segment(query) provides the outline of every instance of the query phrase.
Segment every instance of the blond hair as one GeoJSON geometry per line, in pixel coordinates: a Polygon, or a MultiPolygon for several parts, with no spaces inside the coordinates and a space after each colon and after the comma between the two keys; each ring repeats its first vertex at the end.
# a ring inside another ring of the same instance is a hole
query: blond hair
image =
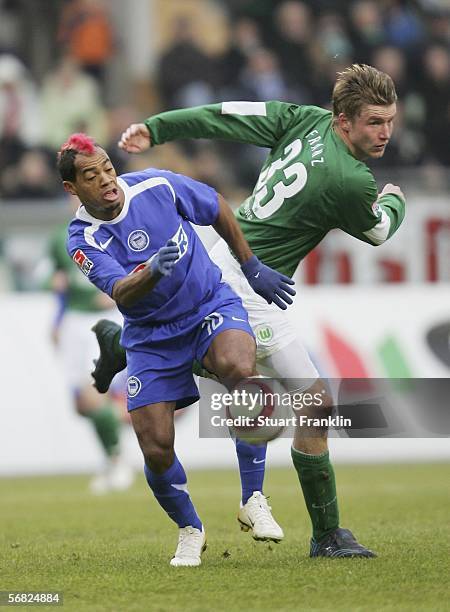
{"type": "Polygon", "coordinates": [[[340,113],[344,113],[349,120],[359,115],[363,105],[367,104],[372,105],[389,105],[396,102],[397,96],[392,78],[388,75],[371,66],[363,64],[354,64],[339,73],[333,90],[332,99],[333,114],[336,119],[340,113]]]}

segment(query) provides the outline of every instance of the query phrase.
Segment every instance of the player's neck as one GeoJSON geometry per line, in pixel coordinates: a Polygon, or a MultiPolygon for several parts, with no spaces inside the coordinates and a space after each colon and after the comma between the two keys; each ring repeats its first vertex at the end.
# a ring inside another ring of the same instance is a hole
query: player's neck
{"type": "Polygon", "coordinates": [[[347,133],[337,124],[339,123],[334,123],[333,128],[335,133],[344,143],[349,150],[352,156],[361,161],[363,161],[364,158],[355,147],[352,143],[348,137],[347,133]]]}

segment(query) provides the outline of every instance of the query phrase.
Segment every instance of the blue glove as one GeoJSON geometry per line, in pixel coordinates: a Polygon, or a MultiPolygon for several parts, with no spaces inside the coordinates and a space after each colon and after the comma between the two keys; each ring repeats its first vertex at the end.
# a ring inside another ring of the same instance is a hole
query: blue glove
{"type": "Polygon", "coordinates": [[[169,240],[166,245],[160,248],[150,261],[149,265],[152,276],[170,276],[174,266],[179,257],[179,247],[173,240],[169,240]]]}
{"type": "Polygon", "coordinates": [[[295,284],[292,279],[276,271],[262,263],[254,254],[248,261],[241,265],[241,268],[250,285],[255,292],[263,297],[269,304],[273,302],[281,309],[286,310],[287,304],[292,305],[293,301],[288,295],[294,296],[296,292],[290,285],[295,284]]]}

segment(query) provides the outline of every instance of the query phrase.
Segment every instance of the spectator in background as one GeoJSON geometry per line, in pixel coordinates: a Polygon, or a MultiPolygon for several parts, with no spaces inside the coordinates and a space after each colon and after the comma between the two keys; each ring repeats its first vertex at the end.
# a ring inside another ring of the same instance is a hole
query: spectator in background
{"type": "Polygon", "coordinates": [[[432,45],[426,50],[423,62],[423,70],[424,74],[422,87],[425,103],[426,118],[425,125],[426,149],[431,160],[446,165],[450,165],[450,54],[446,47],[439,45],[432,45]]]}
{"type": "Polygon", "coordinates": [[[437,43],[445,45],[450,45],[450,11],[446,12],[442,11],[440,12],[433,12],[428,19],[428,28],[429,38],[432,43],[437,43]]]}
{"type": "Polygon", "coordinates": [[[3,141],[18,141],[25,146],[32,146],[39,143],[40,137],[40,118],[38,96],[35,86],[23,63],[15,56],[3,53],[0,57],[0,138],[4,147],[3,141]]]}
{"type": "Polygon", "coordinates": [[[210,103],[214,98],[215,67],[213,59],[202,49],[196,38],[192,23],[188,17],[180,16],[173,22],[173,42],[165,52],[161,55],[158,68],[158,82],[163,100],[163,106],[168,109],[210,103]]]}
{"type": "Polygon", "coordinates": [[[219,99],[230,100],[236,98],[239,78],[242,70],[248,58],[254,51],[263,46],[259,26],[254,20],[244,17],[235,20],[237,21],[230,26],[230,41],[228,49],[219,57],[216,60],[216,72],[218,80],[217,84],[219,89],[218,96],[219,99]]]}
{"type": "Polygon", "coordinates": [[[286,0],[275,10],[274,21],[274,28],[271,39],[270,44],[279,59],[280,65],[289,83],[304,88],[310,86],[314,69],[312,60],[310,47],[314,34],[314,25],[311,11],[305,3],[295,0],[286,0]]]}
{"type": "Polygon", "coordinates": [[[334,12],[327,12],[318,18],[317,25],[318,37],[317,35],[318,42],[328,62],[336,57],[344,57],[347,64],[353,56],[353,49],[346,28],[345,21],[342,16],[334,12]]]}
{"type": "Polygon", "coordinates": [[[3,197],[10,200],[21,199],[27,199],[32,200],[36,199],[53,198],[57,196],[61,191],[54,171],[53,164],[51,164],[48,152],[40,148],[34,148],[24,152],[16,163],[6,167],[2,170],[0,178],[0,192],[3,197]]]}
{"type": "Polygon", "coordinates": [[[385,15],[385,26],[388,43],[404,49],[414,49],[419,46],[423,38],[423,28],[416,12],[412,10],[411,5],[399,0],[390,0],[385,15]]]}
{"type": "Polygon", "coordinates": [[[39,144],[41,133],[40,111],[37,91],[23,63],[13,55],[3,53],[0,57],[0,196],[5,197],[7,193],[11,194],[15,191],[18,182],[17,177],[22,174],[21,159],[28,149],[39,144]]]}
{"type": "Polygon", "coordinates": [[[105,73],[107,65],[113,55],[114,49],[114,34],[111,20],[109,16],[107,3],[103,0],[68,0],[62,12],[58,35],[58,41],[65,52],[78,63],[82,70],[98,80],[103,87],[105,84],[105,73]]]}
{"type": "Polygon", "coordinates": [[[291,99],[295,99],[299,97],[299,92],[289,87],[280,68],[277,56],[269,50],[261,47],[253,51],[249,56],[246,64],[241,74],[239,92],[239,98],[251,101],[267,101],[276,99],[282,101],[287,101],[291,99]]]}
{"type": "Polygon", "coordinates": [[[101,102],[99,85],[95,79],[82,71],[77,63],[71,56],[65,55],[59,61],[55,69],[47,75],[44,79],[41,91],[41,104],[43,120],[43,141],[46,146],[53,150],[57,149],[70,133],[85,130],[92,134],[100,141],[105,141],[107,137],[107,130],[106,113],[101,102]]]}
{"type": "Polygon", "coordinates": [[[373,51],[379,46],[385,44],[386,38],[380,4],[372,0],[359,0],[350,6],[350,21],[354,51],[354,55],[358,62],[365,63],[369,63],[373,51]]]}
{"type": "Polygon", "coordinates": [[[20,43],[20,8],[15,0],[0,0],[0,53],[13,53],[18,50],[20,43]]]}
{"type": "Polygon", "coordinates": [[[344,21],[340,15],[334,12],[328,11],[317,18],[317,33],[310,48],[312,61],[310,89],[314,104],[329,108],[330,93],[336,80],[337,72],[344,69],[352,63],[353,53],[352,45],[344,21]]]}

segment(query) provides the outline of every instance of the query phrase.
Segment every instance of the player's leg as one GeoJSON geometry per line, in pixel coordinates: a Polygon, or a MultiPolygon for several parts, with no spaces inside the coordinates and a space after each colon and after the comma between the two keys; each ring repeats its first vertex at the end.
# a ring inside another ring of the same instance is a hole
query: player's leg
{"type": "MultiPolygon", "coordinates": [[[[268,305],[262,298],[251,291],[240,269],[239,265],[230,254],[228,249],[221,240],[212,250],[211,255],[215,262],[222,270],[224,279],[242,299],[257,342],[257,369],[265,368],[264,375],[269,370],[274,377],[283,379],[288,391],[295,392],[299,380],[302,390],[306,391],[314,386],[318,378],[318,373],[285,313],[273,305],[268,305]]],[[[327,431],[308,431],[303,429],[296,432],[293,445],[292,456],[313,525],[313,538],[311,546],[311,557],[325,554],[330,548],[328,540],[335,538],[331,547],[334,551],[339,550],[339,554],[352,548],[356,556],[368,556],[355,541],[351,543],[346,529],[343,537],[338,525],[338,509],[334,471],[329,458],[327,443],[327,431]],[[313,546],[320,541],[320,547],[313,546]]],[[[327,393],[322,396],[321,416],[332,408],[332,399],[327,393]]],[[[320,392],[323,387],[321,383],[317,382],[320,392]]]]}
{"type": "Polygon", "coordinates": [[[202,523],[196,512],[188,492],[186,474],[174,450],[174,407],[186,407],[199,399],[198,390],[192,375],[193,345],[195,341],[196,331],[185,331],[181,325],[175,323],[159,327],[153,334],[146,329],[142,333],[143,340],[135,347],[127,348],[127,363],[128,371],[127,388],[128,392],[127,405],[131,421],[144,457],[144,470],[146,479],[158,502],[168,515],[179,526],[179,539],[177,549],[171,565],[199,566],[206,539],[202,523]],[[144,342],[148,335],[152,335],[151,342],[144,342]]]}
{"type": "MultiPolygon", "coordinates": [[[[283,531],[273,518],[263,492],[267,444],[253,445],[241,440],[234,440],[238,462],[242,492],[238,518],[243,530],[252,530],[253,537],[257,539],[269,539],[279,542],[283,537],[283,531]]],[[[103,393],[108,390],[110,384],[115,375],[126,366],[126,351],[120,344],[120,339],[122,328],[115,322],[103,319],[92,328],[97,338],[100,352],[100,356],[92,373],[96,388],[103,393]]],[[[198,375],[203,376],[209,372],[195,361],[193,372],[198,375]]]]}
{"type": "Polygon", "coordinates": [[[90,384],[89,370],[92,358],[96,351],[96,344],[89,328],[95,318],[95,313],[86,313],[69,311],[61,324],[59,345],[67,379],[73,393],[75,407],[78,413],[90,421],[96,434],[97,439],[105,454],[106,460],[103,469],[90,481],[90,488],[93,493],[100,494],[105,493],[110,490],[123,490],[129,487],[134,479],[133,470],[126,463],[121,453],[120,440],[121,423],[118,414],[118,407],[111,395],[100,395],[90,384]]]}
{"type": "MultiPolygon", "coordinates": [[[[209,372],[213,372],[225,386],[231,389],[241,380],[256,375],[255,364],[255,342],[247,320],[247,314],[239,301],[217,308],[214,321],[218,324],[213,330],[213,326],[205,326],[200,343],[198,358],[209,372]]],[[[235,442],[242,488],[242,497],[238,517],[241,527],[245,531],[251,530],[254,539],[279,542],[284,536],[282,529],[275,521],[263,492],[263,484],[265,472],[266,445],[252,445],[238,439],[235,442]]]]}
{"type": "MultiPolygon", "coordinates": [[[[313,528],[310,556],[349,557],[370,557],[375,555],[356,541],[350,531],[339,527],[339,513],[334,469],[330,460],[327,441],[328,429],[319,427],[296,426],[291,453],[293,463],[297,473],[313,528]]],[[[289,344],[273,353],[268,357],[259,360],[258,364],[267,370],[271,370],[274,376],[282,378],[284,385],[291,394],[307,393],[320,399],[311,405],[304,405],[298,414],[312,418],[323,418],[331,414],[333,401],[325,382],[319,378],[316,370],[301,342],[298,338],[289,344]]]]}
{"type": "Polygon", "coordinates": [[[227,329],[215,335],[209,346],[207,351],[203,358],[203,364],[207,370],[213,372],[228,389],[233,389],[239,381],[257,375],[255,366],[256,354],[256,347],[254,339],[251,333],[238,329],[227,329]]]}
{"type": "MultiPolygon", "coordinates": [[[[108,391],[115,376],[126,368],[126,351],[120,343],[122,327],[112,320],[106,319],[101,319],[95,323],[92,329],[97,339],[99,356],[93,360],[94,370],[90,373],[94,381],[94,387],[102,394],[108,391]]],[[[198,376],[207,377],[214,377],[196,361],[193,365],[193,373],[198,376]]]]}
{"type": "Polygon", "coordinates": [[[144,471],[147,482],[159,504],[180,529],[178,546],[175,555],[170,562],[172,566],[196,566],[201,564],[201,554],[206,547],[206,539],[202,523],[195,509],[188,492],[186,474],[174,450],[174,416],[175,402],[161,402],[141,407],[130,411],[131,421],[144,457],[144,471]]]}
{"type": "Polygon", "coordinates": [[[134,471],[122,457],[120,439],[121,423],[115,403],[110,395],[101,395],[90,385],[83,387],[74,393],[75,405],[78,413],[86,418],[91,422],[97,437],[105,453],[107,461],[104,469],[90,481],[90,491],[95,494],[103,494],[111,490],[119,491],[128,489],[134,481],[134,471]]]}
{"type": "Polygon", "coordinates": [[[94,324],[92,330],[95,334],[99,347],[99,356],[94,362],[94,368],[92,375],[96,389],[101,393],[107,392],[115,375],[126,368],[126,350],[120,345],[120,340],[122,329],[120,325],[108,319],[101,319],[94,324]]]}

